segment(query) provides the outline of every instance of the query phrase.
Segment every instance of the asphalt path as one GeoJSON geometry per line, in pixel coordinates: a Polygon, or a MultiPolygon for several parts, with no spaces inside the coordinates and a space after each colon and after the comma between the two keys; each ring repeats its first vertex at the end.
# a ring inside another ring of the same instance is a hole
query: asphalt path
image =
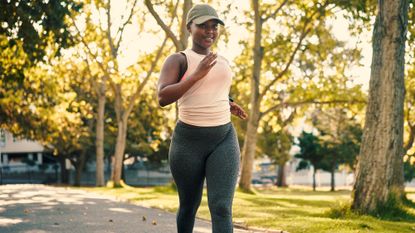
{"type": "MultiPolygon", "coordinates": [[[[175,214],[158,209],[144,207],[118,200],[113,197],[109,196],[100,195],[82,190],[61,187],[57,187],[41,185],[2,185],[0,188],[0,233],[48,233],[52,232],[67,233],[163,233],[172,233],[176,232],[175,214]]],[[[197,218],[194,229],[194,233],[211,233],[211,223],[197,218]]],[[[234,233],[266,232],[264,231],[239,229],[235,228],[234,233]]]]}

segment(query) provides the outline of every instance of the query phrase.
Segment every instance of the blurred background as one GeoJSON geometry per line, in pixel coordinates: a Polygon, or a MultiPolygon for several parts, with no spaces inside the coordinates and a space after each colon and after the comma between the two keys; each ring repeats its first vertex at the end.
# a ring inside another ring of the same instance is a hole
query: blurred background
{"type": "MultiPolygon", "coordinates": [[[[202,1],[137,0],[100,1],[40,0],[32,1],[8,0],[0,3],[1,18],[0,35],[0,184],[23,183],[35,183],[103,186],[108,182],[120,183],[120,179],[131,186],[153,186],[171,183],[172,179],[167,162],[170,139],[177,117],[176,104],[163,108],[158,106],[156,91],[160,68],[167,56],[192,46],[183,20],[191,6],[202,1]]],[[[213,49],[229,60],[234,73],[231,97],[249,113],[249,120],[232,119],[238,133],[242,156],[255,158],[253,166],[242,164],[241,173],[248,173],[253,186],[307,186],[328,189],[351,189],[354,182],[368,95],[372,48],[371,41],[377,1],[319,1],[315,0],[245,1],[225,0],[221,1],[203,1],[213,6],[226,23],[220,30],[220,36],[213,49]]],[[[410,3],[406,50],[405,79],[406,85],[404,143],[404,167],[406,186],[415,188],[415,150],[413,143],[415,132],[415,49],[414,4],[410,3]]]]}

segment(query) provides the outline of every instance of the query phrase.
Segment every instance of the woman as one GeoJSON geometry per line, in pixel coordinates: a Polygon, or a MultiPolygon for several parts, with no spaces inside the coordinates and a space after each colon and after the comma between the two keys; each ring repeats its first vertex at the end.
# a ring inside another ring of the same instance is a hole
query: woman
{"type": "Polygon", "coordinates": [[[191,36],[193,44],[191,48],[169,56],[163,66],[158,85],[158,97],[160,106],[165,106],[178,100],[179,117],[173,135],[169,153],[169,162],[171,171],[178,190],[180,206],[177,215],[177,225],[178,233],[191,233],[193,229],[196,213],[201,201],[205,177],[206,179],[209,209],[211,214],[213,233],[226,233],[233,232],[232,217],[232,203],[239,170],[240,152],[235,130],[231,122],[231,113],[243,119],[247,117],[243,109],[228,98],[232,78],[232,74],[228,63],[226,59],[210,50],[218,35],[218,24],[224,25],[213,8],[206,4],[198,4],[191,8],[187,16],[187,28],[191,36]]]}

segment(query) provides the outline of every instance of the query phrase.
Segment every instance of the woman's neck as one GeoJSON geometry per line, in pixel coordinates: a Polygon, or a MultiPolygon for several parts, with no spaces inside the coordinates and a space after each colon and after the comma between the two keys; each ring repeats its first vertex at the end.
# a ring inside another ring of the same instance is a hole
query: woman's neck
{"type": "Polygon", "coordinates": [[[193,45],[191,49],[195,52],[199,54],[207,55],[210,51],[210,49],[208,48],[201,48],[203,47],[193,45]]]}

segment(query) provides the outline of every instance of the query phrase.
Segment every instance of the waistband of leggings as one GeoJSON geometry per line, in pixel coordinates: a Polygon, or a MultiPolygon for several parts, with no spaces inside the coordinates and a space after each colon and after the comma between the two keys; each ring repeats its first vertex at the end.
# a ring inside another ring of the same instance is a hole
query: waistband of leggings
{"type": "Polygon", "coordinates": [[[197,126],[185,123],[183,121],[179,120],[178,120],[176,124],[179,126],[187,128],[196,129],[212,129],[225,127],[229,125],[232,125],[232,122],[231,121],[225,124],[216,126],[197,126]]]}

